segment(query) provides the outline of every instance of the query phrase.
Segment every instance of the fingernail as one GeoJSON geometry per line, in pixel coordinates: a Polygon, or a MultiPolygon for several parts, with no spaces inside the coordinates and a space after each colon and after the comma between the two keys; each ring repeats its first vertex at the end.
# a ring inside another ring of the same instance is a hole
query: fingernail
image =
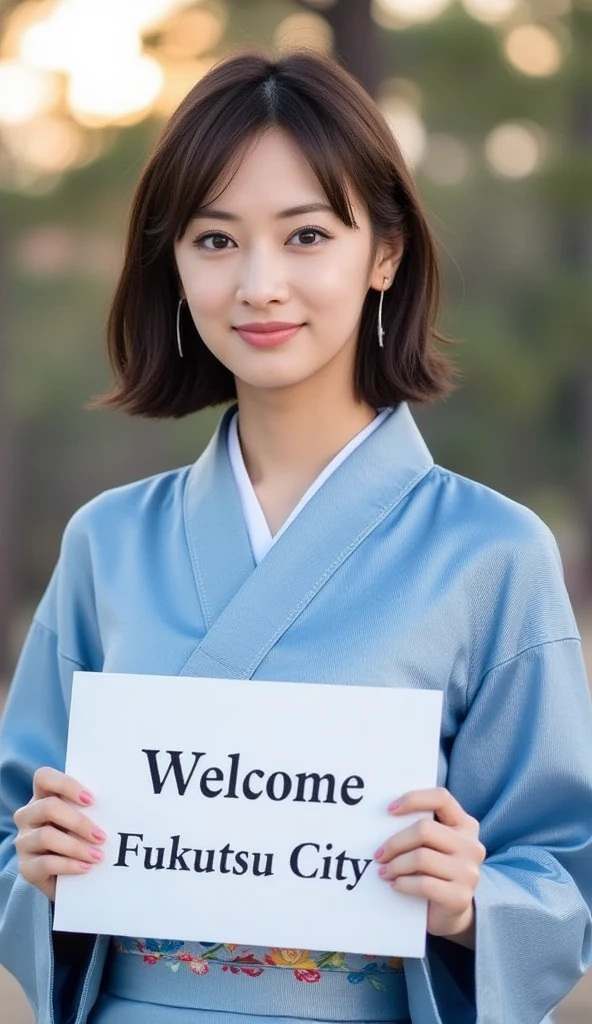
{"type": "Polygon", "coordinates": [[[91,835],[97,842],[104,842],[107,838],[106,834],[101,830],[97,829],[92,832],[91,835]]]}
{"type": "Polygon", "coordinates": [[[401,802],[402,801],[398,800],[393,802],[388,806],[387,810],[390,812],[394,812],[401,806],[401,802]]]}
{"type": "Polygon", "coordinates": [[[378,874],[383,877],[386,875],[387,869],[385,865],[384,865],[379,869],[378,874]]]}
{"type": "Polygon", "coordinates": [[[88,805],[92,804],[94,799],[91,793],[83,790],[79,794],[79,799],[81,803],[88,805]]]}
{"type": "Polygon", "coordinates": [[[102,851],[93,847],[89,852],[92,859],[96,861],[100,861],[103,859],[104,855],[102,851]]]}
{"type": "Polygon", "coordinates": [[[374,857],[377,861],[381,858],[384,853],[384,847],[381,847],[374,853],[374,857]]]}
{"type": "Polygon", "coordinates": [[[87,862],[78,862],[79,864],[80,869],[84,871],[89,871],[91,868],[92,866],[93,865],[87,862]]]}

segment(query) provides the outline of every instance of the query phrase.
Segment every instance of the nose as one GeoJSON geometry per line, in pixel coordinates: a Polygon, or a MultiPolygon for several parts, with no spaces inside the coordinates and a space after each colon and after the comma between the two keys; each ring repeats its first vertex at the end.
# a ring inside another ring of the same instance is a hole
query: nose
{"type": "Polygon", "coordinates": [[[266,246],[260,245],[246,253],[241,265],[241,270],[239,284],[237,290],[237,299],[240,303],[262,309],[272,302],[282,303],[288,301],[288,284],[284,276],[281,257],[266,246]]]}

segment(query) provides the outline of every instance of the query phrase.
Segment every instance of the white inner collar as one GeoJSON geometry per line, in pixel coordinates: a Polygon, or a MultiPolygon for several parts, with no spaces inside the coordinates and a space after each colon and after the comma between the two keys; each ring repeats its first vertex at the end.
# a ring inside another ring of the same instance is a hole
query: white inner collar
{"type": "Polygon", "coordinates": [[[328,478],[363,441],[375,431],[392,411],[389,407],[380,411],[372,422],[352,438],[320,473],[304,494],[276,534],[272,535],[244,463],[238,432],[238,412],[232,417],[228,430],[228,449],[231,465],[239,493],[244,517],[255,561],[257,565],[316,492],[328,478]]]}

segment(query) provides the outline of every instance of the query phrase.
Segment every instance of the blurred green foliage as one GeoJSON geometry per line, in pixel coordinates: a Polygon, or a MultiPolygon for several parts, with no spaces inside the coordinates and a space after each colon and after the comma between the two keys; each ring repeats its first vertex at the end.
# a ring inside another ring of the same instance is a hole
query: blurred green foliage
{"type": "MultiPolygon", "coordinates": [[[[592,471],[592,346],[590,336],[590,272],[592,264],[592,191],[590,184],[592,142],[592,7],[584,2],[562,24],[572,43],[559,73],[536,79],[513,70],[504,58],[499,29],[475,21],[455,3],[437,20],[400,31],[379,30],[376,50],[384,77],[409,80],[420,89],[422,118],[428,132],[452,135],[469,147],[473,167],[458,185],[437,185],[419,169],[418,180],[441,249],[445,287],[442,328],[460,341],[454,353],[464,375],[464,386],[451,400],[417,414],[438,461],[533,505],[556,529],[576,527],[583,559],[592,533],[592,495],[586,481],[592,471]],[[549,156],[539,172],[519,180],[493,176],[483,156],[484,138],[501,122],[523,119],[540,126],[548,138],[549,156]]],[[[19,604],[36,601],[52,566],[65,520],[77,506],[104,488],[197,458],[219,415],[214,411],[180,423],[142,423],[111,413],[85,412],[85,403],[108,383],[102,336],[131,193],[161,124],[151,119],[133,127],[108,132],[106,153],[85,168],[68,173],[48,194],[24,195],[0,190],[0,226],[5,272],[1,318],[2,379],[8,392],[18,460],[12,498],[19,604]],[[26,255],[44,227],[81,255],[60,269],[38,271],[26,255]]],[[[302,10],[306,0],[234,0],[222,49],[238,44],[271,44],[275,28],[287,14],[302,10]]]]}

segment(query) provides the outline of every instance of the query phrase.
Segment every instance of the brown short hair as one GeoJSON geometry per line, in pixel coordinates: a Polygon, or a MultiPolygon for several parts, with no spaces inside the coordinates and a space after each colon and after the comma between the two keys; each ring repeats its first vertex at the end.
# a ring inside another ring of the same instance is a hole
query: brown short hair
{"type": "Polygon", "coordinates": [[[243,145],[269,127],[277,127],[290,135],[307,158],[337,216],[350,227],[355,226],[348,196],[348,187],[365,203],[377,240],[404,242],[404,254],[394,281],[384,297],[384,349],[377,344],[378,291],[370,288],[363,305],[355,368],[355,394],[376,409],[403,401],[427,402],[451,391],[454,370],[435,344],[445,340],[434,327],[440,288],[435,246],[411,174],[387,123],[363,87],[334,61],[310,52],[293,52],[275,60],[258,53],[241,53],[219,63],[194,86],[167,123],[143,172],[133,199],[123,267],[109,316],[107,333],[109,357],[116,378],[111,391],[96,402],[148,417],[178,417],[236,398],[235,377],[206,347],[188,314],[183,315],[184,359],[177,357],[175,330],[180,285],[174,256],[174,242],[182,237],[195,210],[213,197],[243,145]]]}

